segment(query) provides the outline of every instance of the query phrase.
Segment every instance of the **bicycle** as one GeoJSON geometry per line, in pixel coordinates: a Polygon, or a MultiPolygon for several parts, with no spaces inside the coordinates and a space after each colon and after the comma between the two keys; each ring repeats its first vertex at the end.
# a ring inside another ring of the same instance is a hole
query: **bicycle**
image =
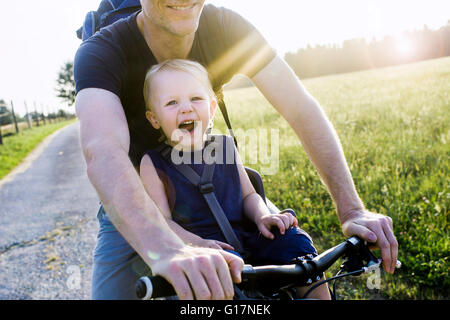
{"type": "MultiPolygon", "coordinates": [[[[288,265],[276,265],[258,266],[244,265],[242,273],[242,283],[235,285],[235,300],[294,300],[298,298],[294,287],[308,286],[315,283],[301,299],[306,299],[313,290],[322,284],[335,280],[333,288],[330,292],[333,300],[337,300],[336,289],[336,280],[351,276],[358,276],[364,273],[369,273],[380,268],[381,260],[377,259],[370,250],[366,242],[354,236],[315,257],[300,257],[288,265]],[[341,257],[345,259],[336,275],[328,279],[320,281],[324,272],[328,269],[341,257]]],[[[138,298],[144,300],[172,296],[176,294],[171,284],[161,276],[141,277],[136,283],[136,294],[138,298]]],[[[401,263],[397,260],[397,268],[401,268],[401,263]]]]}

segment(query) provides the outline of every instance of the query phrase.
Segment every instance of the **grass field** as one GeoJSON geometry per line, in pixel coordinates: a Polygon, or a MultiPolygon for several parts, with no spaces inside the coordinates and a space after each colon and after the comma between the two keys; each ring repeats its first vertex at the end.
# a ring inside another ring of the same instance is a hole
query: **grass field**
{"type": "MultiPolygon", "coordinates": [[[[3,145],[0,145],[0,180],[4,177],[22,161],[27,155],[31,151],[46,137],[55,131],[71,123],[76,120],[65,120],[60,122],[43,125],[29,129],[24,127],[27,124],[22,124],[19,134],[16,134],[3,137],[3,145]]],[[[2,129],[3,133],[7,130],[2,129]]]]}
{"type": "MultiPolygon", "coordinates": [[[[325,110],[338,133],[359,194],[368,209],[392,217],[399,246],[399,259],[404,265],[394,276],[384,275],[381,281],[381,289],[368,290],[365,277],[338,283],[339,293],[343,298],[448,299],[450,286],[449,264],[449,248],[450,240],[448,227],[450,196],[449,164],[450,154],[450,57],[401,66],[305,80],[303,83],[325,110]]],[[[267,196],[282,209],[290,207],[296,210],[301,226],[311,234],[319,251],[336,244],[344,239],[331,199],[307,157],[293,131],[254,87],[225,91],[225,97],[234,129],[278,128],[280,140],[279,154],[280,158],[278,174],[263,176],[267,196]]],[[[217,116],[215,127],[222,132],[226,132],[221,116],[217,116]]],[[[259,170],[264,166],[261,162],[250,166],[259,170]]]]}

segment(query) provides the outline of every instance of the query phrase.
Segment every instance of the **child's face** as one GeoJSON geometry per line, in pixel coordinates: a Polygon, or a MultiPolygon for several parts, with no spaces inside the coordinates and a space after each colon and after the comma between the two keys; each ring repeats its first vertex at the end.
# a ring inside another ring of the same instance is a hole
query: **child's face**
{"type": "Polygon", "coordinates": [[[146,112],[146,117],[155,129],[161,128],[172,146],[177,145],[183,149],[192,147],[199,148],[203,147],[204,135],[211,118],[213,118],[216,106],[216,101],[210,97],[207,88],[198,80],[192,75],[186,72],[178,71],[162,71],[155,75],[150,86],[151,91],[150,95],[152,110],[146,112]]]}

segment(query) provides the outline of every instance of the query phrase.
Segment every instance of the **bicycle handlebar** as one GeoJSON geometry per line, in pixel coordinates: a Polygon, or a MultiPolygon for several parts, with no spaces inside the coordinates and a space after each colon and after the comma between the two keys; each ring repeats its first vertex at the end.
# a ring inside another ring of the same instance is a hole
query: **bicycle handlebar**
{"type": "MultiPolygon", "coordinates": [[[[327,270],[337,260],[344,255],[351,256],[357,256],[362,260],[367,261],[365,265],[359,264],[353,265],[354,270],[349,271],[361,270],[361,273],[374,267],[378,267],[380,263],[370,251],[364,241],[354,236],[326,251],[312,259],[299,259],[295,264],[285,265],[276,265],[258,266],[244,265],[242,273],[242,282],[237,286],[242,289],[274,290],[293,285],[300,286],[308,285],[315,281],[319,280],[323,272],[327,270]]],[[[150,277],[143,277],[138,280],[136,284],[136,294],[139,299],[147,299],[177,295],[174,288],[167,280],[160,276],[152,276],[150,277]]]]}
{"type": "Polygon", "coordinates": [[[167,297],[176,295],[175,289],[166,279],[161,276],[152,276],[148,277],[141,277],[136,283],[136,294],[139,299],[146,300],[163,297],[167,297]]]}

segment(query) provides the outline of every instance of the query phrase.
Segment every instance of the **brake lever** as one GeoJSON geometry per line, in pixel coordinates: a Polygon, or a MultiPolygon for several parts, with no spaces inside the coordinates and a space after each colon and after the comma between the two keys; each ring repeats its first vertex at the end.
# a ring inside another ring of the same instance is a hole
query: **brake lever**
{"type": "MultiPolygon", "coordinates": [[[[363,267],[364,273],[369,273],[378,269],[382,270],[381,269],[382,259],[377,259],[374,254],[373,254],[369,248],[369,243],[366,241],[364,241],[364,245],[360,248],[360,252],[362,256],[363,260],[367,260],[367,265],[363,267]]],[[[398,259],[396,262],[396,268],[400,268],[401,267],[401,263],[398,259]]]]}
{"type": "MultiPolygon", "coordinates": [[[[370,261],[366,267],[363,267],[364,273],[369,273],[376,270],[381,268],[382,259],[378,259],[378,262],[376,262],[370,261]]],[[[395,268],[397,269],[401,268],[402,263],[398,260],[397,259],[395,268]]]]}
{"type": "Polygon", "coordinates": [[[352,237],[346,240],[351,245],[351,249],[352,248],[346,256],[346,260],[341,266],[341,270],[348,272],[354,272],[359,270],[362,271],[353,275],[357,276],[363,273],[368,273],[380,268],[381,261],[372,253],[368,246],[367,242],[356,237],[352,237]]]}
{"type": "Polygon", "coordinates": [[[377,270],[380,270],[381,263],[381,259],[378,259],[378,262],[376,262],[370,261],[366,266],[362,268],[365,274],[366,273],[370,273],[377,270]]]}

